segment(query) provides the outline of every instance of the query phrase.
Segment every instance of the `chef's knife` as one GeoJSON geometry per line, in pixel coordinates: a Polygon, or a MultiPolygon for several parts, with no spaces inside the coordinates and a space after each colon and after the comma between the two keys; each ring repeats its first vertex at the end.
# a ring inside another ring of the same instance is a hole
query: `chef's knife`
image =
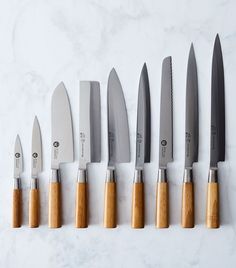
{"type": "Polygon", "coordinates": [[[72,124],[71,111],[68,97],[66,89],[62,81],[57,87],[54,92],[52,97],[51,110],[51,135],[52,133],[51,142],[51,164],[52,176],[50,181],[49,200],[49,228],[57,228],[61,227],[61,193],[60,170],[60,164],[67,162],[73,162],[74,158],[73,143],[73,135],[72,124]]]}
{"type": "Polygon", "coordinates": [[[21,227],[22,219],[22,198],[21,179],[21,175],[23,171],[23,159],[22,148],[19,135],[17,135],[15,143],[14,156],[14,179],[13,198],[13,211],[12,226],[13,228],[17,228],[21,227]]]}
{"type": "Polygon", "coordinates": [[[105,186],[104,218],[104,227],[109,228],[114,228],[117,226],[116,195],[116,178],[115,169],[116,163],[130,162],[130,146],[129,133],[127,112],[123,93],[121,85],[115,69],[113,68],[110,73],[108,81],[108,93],[107,97],[108,103],[108,150],[109,158],[108,163],[107,176],[105,186]]]}
{"type": "Polygon", "coordinates": [[[211,132],[210,155],[210,167],[208,180],[207,201],[206,224],[208,228],[219,228],[219,189],[217,172],[218,170],[218,162],[225,161],[225,108],[224,85],[224,75],[223,58],[219,36],[218,33],[215,39],[213,55],[212,66],[211,94],[211,132]]]}
{"type": "Polygon", "coordinates": [[[196,62],[193,44],[192,44],[190,49],[188,61],[187,75],[186,92],[186,110],[185,133],[185,166],[183,182],[182,191],[182,210],[181,221],[182,227],[187,228],[194,228],[194,195],[193,172],[193,163],[198,161],[198,98],[198,92],[197,69],[196,62]]]}
{"type": "Polygon", "coordinates": [[[151,132],[151,122],[150,99],[150,95],[148,74],[146,64],[144,64],[141,72],[139,84],[138,102],[137,117],[136,143],[136,156],[135,173],[133,186],[132,207],[132,215],[131,224],[132,228],[144,228],[145,221],[144,218],[145,213],[144,210],[144,186],[143,175],[144,163],[150,162],[150,154],[151,132]]]}
{"type": "Polygon", "coordinates": [[[167,170],[167,164],[173,160],[173,111],[172,88],[172,68],[171,57],[167,57],[163,60],[162,69],[161,94],[160,113],[160,124],[159,147],[159,167],[157,183],[156,202],[156,228],[169,228],[169,200],[168,193],[167,170]]]}
{"type": "Polygon", "coordinates": [[[100,89],[99,82],[91,81],[81,81],[80,84],[79,114],[79,133],[80,137],[79,144],[79,168],[77,185],[76,198],[76,215],[75,226],[78,228],[86,228],[88,225],[88,197],[87,193],[88,189],[88,180],[87,167],[89,163],[94,162],[101,162],[101,124],[100,101],[100,89]]]}
{"type": "Polygon", "coordinates": [[[37,117],[35,116],[33,125],[32,140],[31,161],[31,181],[29,199],[29,227],[34,228],[35,228],[39,226],[40,214],[39,193],[38,176],[40,172],[41,174],[42,168],[42,148],[41,133],[39,123],[37,117]]]}

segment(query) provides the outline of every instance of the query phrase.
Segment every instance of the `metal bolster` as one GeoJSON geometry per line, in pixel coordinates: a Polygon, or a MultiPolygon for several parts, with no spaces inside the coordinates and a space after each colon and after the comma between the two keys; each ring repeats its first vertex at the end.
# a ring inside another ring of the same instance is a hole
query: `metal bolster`
{"type": "Polygon", "coordinates": [[[87,181],[87,170],[83,169],[79,169],[78,171],[77,182],[84,183],[88,182],[87,181]]]}
{"type": "Polygon", "coordinates": [[[60,176],[60,174],[59,169],[52,169],[51,183],[52,182],[60,182],[61,181],[60,176]]]}
{"type": "Polygon", "coordinates": [[[217,167],[216,169],[212,169],[212,167],[209,171],[208,181],[209,183],[214,182],[218,182],[218,176],[217,167]]]}
{"type": "Polygon", "coordinates": [[[14,178],[14,189],[21,189],[21,179],[19,178],[14,178]]]}
{"type": "Polygon", "coordinates": [[[158,173],[158,177],[157,182],[167,182],[167,169],[165,168],[159,168],[158,173]]]}
{"type": "Polygon", "coordinates": [[[183,179],[183,183],[193,182],[193,173],[192,168],[185,168],[184,173],[183,179]]]}
{"type": "Polygon", "coordinates": [[[38,189],[38,179],[37,178],[33,178],[32,177],[31,182],[30,188],[33,189],[38,189]]]}
{"type": "Polygon", "coordinates": [[[141,169],[136,169],[135,171],[134,178],[133,182],[136,183],[142,183],[143,181],[143,170],[141,169]]]}
{"type": "Polygon", "coordinates": [[[113,169],[108,169],[107,172],[106,178],[106,182],[116,182],[115,174],[115,170],[113,169]]]}

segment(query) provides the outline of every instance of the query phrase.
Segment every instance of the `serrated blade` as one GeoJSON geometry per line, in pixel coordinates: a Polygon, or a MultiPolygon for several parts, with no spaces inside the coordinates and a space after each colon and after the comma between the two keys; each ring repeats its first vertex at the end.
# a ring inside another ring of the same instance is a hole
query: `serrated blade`
{"type": "Polygon", "coordinates": [[[101,123],[100,100],[100,87],[98,82],[92,81],[80,81],[80,104],[79,108],[80,114],[79,126],[80,128],[79,159],[79,169],[86,169],[87,163],[94,162],[101,162],[101,123]]]}
{"type": "Polygon", "coordinates": [[[14,178],[20,178],[20,176],[23,171],[23,159],[22,148],[20,139],[19,135],[17,135],[15,143],[14,154],[14,178]]]}
{"type": "Polygon", "coordinates": [[[198,134],[199,130],[198,115],[198,89],[197,70],[195,54],[193,45],[191,45],[188,61],[187,75],[186,96],[186,106],[185,137],[185,168],[191,168],[194,162],[198,162],[198,134]]]}
{"type": "Polygon", "coordinates": [[[144,64],[144,65],[141,72],[139,84],[138,103],[137,116],[137,120],[136,143],[136,169],[140,169],[143,168],[145,162],[150,162],[150,154],[151,132],[151,122],[150,99],[150,95],[149,82],[147,68],[146,64],[144,64]]]}
{"type": "Polygon", "coordinates": [[[73,135],[72,124],[71,111],[68,97],[66,89],[63,83],[61,82],[54,91],[52,98],[51,115],[51,127],[52,131],[51,150],[52,154],[51,155],[51,169],[59,169],[60,163],[73,162],[74,157],[73,144],[73,135]]]}
{"type": "Polygon", "coordinates": [[[210,162],[210,167],[213,168],[217,167],[217,162],[225,160],[225,108],[224,85],[224,74],[223,59],[219,35],[217,35],[215,40],[214,47],[212,65],[212,73],[211,96],[211,139],[210,162]]]}
{"type": "Polygon", "coordinates": [[[39,123],[37,118],[35,115],[34,123],[33,123],[32,142],[31,164],[31,172],[32,178],[38,178],[38,174],[42,171],[42,146],[41,133],[39,123]]]}
{"type": "Polygon", "coordinates": [[[172,83],[172,72],[171,57],[167,57],[163,60],[162,69],[161,94],[160,115],[160,124],[159,147],[159,168],[166,168],[168,163],[173,160],[173,116],[172,83]]]}
{"type": "Polygon", "coordinates": [[[115,69],[113,68],[110,73],[108,81],[108,140],[109,156],[108,167],[114,167],[115,163],[119,163],[130,162],[130,142],[129,135],[128,120],[126,106],[124,97],[121,85],[115,69]]]}

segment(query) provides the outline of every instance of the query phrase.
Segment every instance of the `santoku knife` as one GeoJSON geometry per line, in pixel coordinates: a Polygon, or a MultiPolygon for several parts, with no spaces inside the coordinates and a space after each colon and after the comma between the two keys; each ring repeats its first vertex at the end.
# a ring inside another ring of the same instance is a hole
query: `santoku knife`
{"type": "Polygon", "coordinates": [[[91,81],[81,81],[80,84],[79,114],[79,133],[80,137],[79,142],[79,168],[77,185],[76,198],[76,215],[75,226],[78,228],[86,228],[88,225],[88,203],[87,205],[88,197],[87,193],[88,189],[88,180],[87,167],[89,163],[94,162],[101,162],[101,123],[100,100],[100,89],[99,82],[91,81]]]}
{"type": "Polygon", "coordinates": [[[190,49],[188,61],[187,75],[186,92],[186,102],[185,141],[185,166],[183,182],[182,191],[182,210],[181,221],[182,227],[187,228],[194,228],[194,195],[193,172],[193,164],[198,161],[198,130],[199,126],[198,119],[198,92],[197,69],[196,62],[193,44],[192,44],[190,49]]]}
{"type": "Polygon", "coordinates": [[[211,98],[211,127],[210,158],[210,167],[208,180],[207,199],[206,224],[208,228],[218,228],[220,224],[219,219],[219,189],[217,172],[218,170],[218,162],[225,161],[225,112],[224,79],[224,74],[223,59],[219,35],[217,34],[214,45],[213,58],[212,63],[211,98]]]}
{"type": "Polygon", "coordinates": [[[132,215],[131,224],[132,228],[144,228],[145,221],[144,214],[145,216],[144,205],[144,186],[143,175],[144,163],[150,162],[150,154],[151,132],[151,122],[150,99],[150,95],[148,74],[146,64],[144,64],[140,77],[139,86],[138,100],[137,119],[136,142],[136,156],[135,173],[133,186],[132,205],[132,215]]]}
{"type": "Polygon", "coordinates": [[[168,57],[163,60],[162,69],[161,93],[160,114],[160,124],[159,147],[159,167],[157,183],[156,200],[156,228],[169,228],[169,203],[167,175],[167,164],[173,161],[173,111],[172,88],[172,68],[171,57],[168,57]]]}
{"type": "Polygon", "coordinates": [[[130,146],[129,133],[127,112],[123,93],[121,85],[115,69],[113,68],[109,75],[108,84],[108,93],[107,97],[108,105],[108,150],[109,158],[108,163],[107,176],[105,186],[104,218],[104,227],[109,228],[114,228],[117,226],[116,195],[116,178],[115,169],[116,163],[130,162],[130,146]]]}
{"type": "Polygon", "coordinates": [[[52,176],[50,180],[49,199],[49,228],[57,228],[61,227],[61,201],[60,164],[67,162],[74,162],[73,137],[71,111],[68,97],[66,89],[63,83],[61,82],[54,91],[52,98],[51,109],[51,164],[52,176]]]}

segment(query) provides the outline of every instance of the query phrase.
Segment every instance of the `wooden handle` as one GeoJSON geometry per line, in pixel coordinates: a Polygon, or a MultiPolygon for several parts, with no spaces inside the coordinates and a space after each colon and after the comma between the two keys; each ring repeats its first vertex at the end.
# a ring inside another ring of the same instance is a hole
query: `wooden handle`
{"type": "Polygon", "coordinates": [[[132,205],[132,215],[131,224],[132,228],[144,228],[144,183],[142,182],[138,182],[140,183],[134,183],[133,186],[132,205]]]}
{"type": "Polygon", "coordinates": [[[168,228],[169,226],[169,205],[168,183],[166,182],[159,182],[157,183],[156,200],[156,227],[159,228],[168,228]]]}
{"type": "Polygon", "coordinates": [[[85,182],[79,182],[77,183],[76,196],[76,212],[75,227],[78,228],[87,228],[88,226],[88,222],[87,215],[88,217],[87,204],[87,183],[85,182]]]}
{"type": "Polygon", "coordinates": [[[117,224],[116,219],[117,208],[116,207],[116,182],[106,182],[105,185],[105,192],[104,211],[104,227],[107,228],[116,228],[117,224]]]}
{"type": "Polygon", "coordinates": [[[32,189],[30,190],[29,201],[29,227],[31,228],[35,228],[39,226],[39,212],[40,208],[39,201],[39,190],[37,189],[32,189]]]}
{"type": "Polygon", "coordinates": [[[14,189],[13,192],[13,211],[12,226],[13,228],[17,228],[21,227],[22,215],[22,190],[20,189],[14,189]]]}
{"type": "Polygon", "coordinates": [[[52,228],[60,228],[61,226],[61,186],[60,182],[52,182],[50,183],[49,196],[49,227],[52,228]]]}
{"type": "Polygon", "coordinates": [[[182,190],[182,208],[181,223],[183,228],[193,228],[194,226],[194,186],[192,182],[185,182],[187,183],[183,183],[182,190]]]}
{"type": "Polygon", "coordinates": [[[206,218],[206,222],[207,228],[219,228],[219,186],[217,182],[210,182],[209,184],[208,182],[207,197],[207,205],[206,218]]]}

